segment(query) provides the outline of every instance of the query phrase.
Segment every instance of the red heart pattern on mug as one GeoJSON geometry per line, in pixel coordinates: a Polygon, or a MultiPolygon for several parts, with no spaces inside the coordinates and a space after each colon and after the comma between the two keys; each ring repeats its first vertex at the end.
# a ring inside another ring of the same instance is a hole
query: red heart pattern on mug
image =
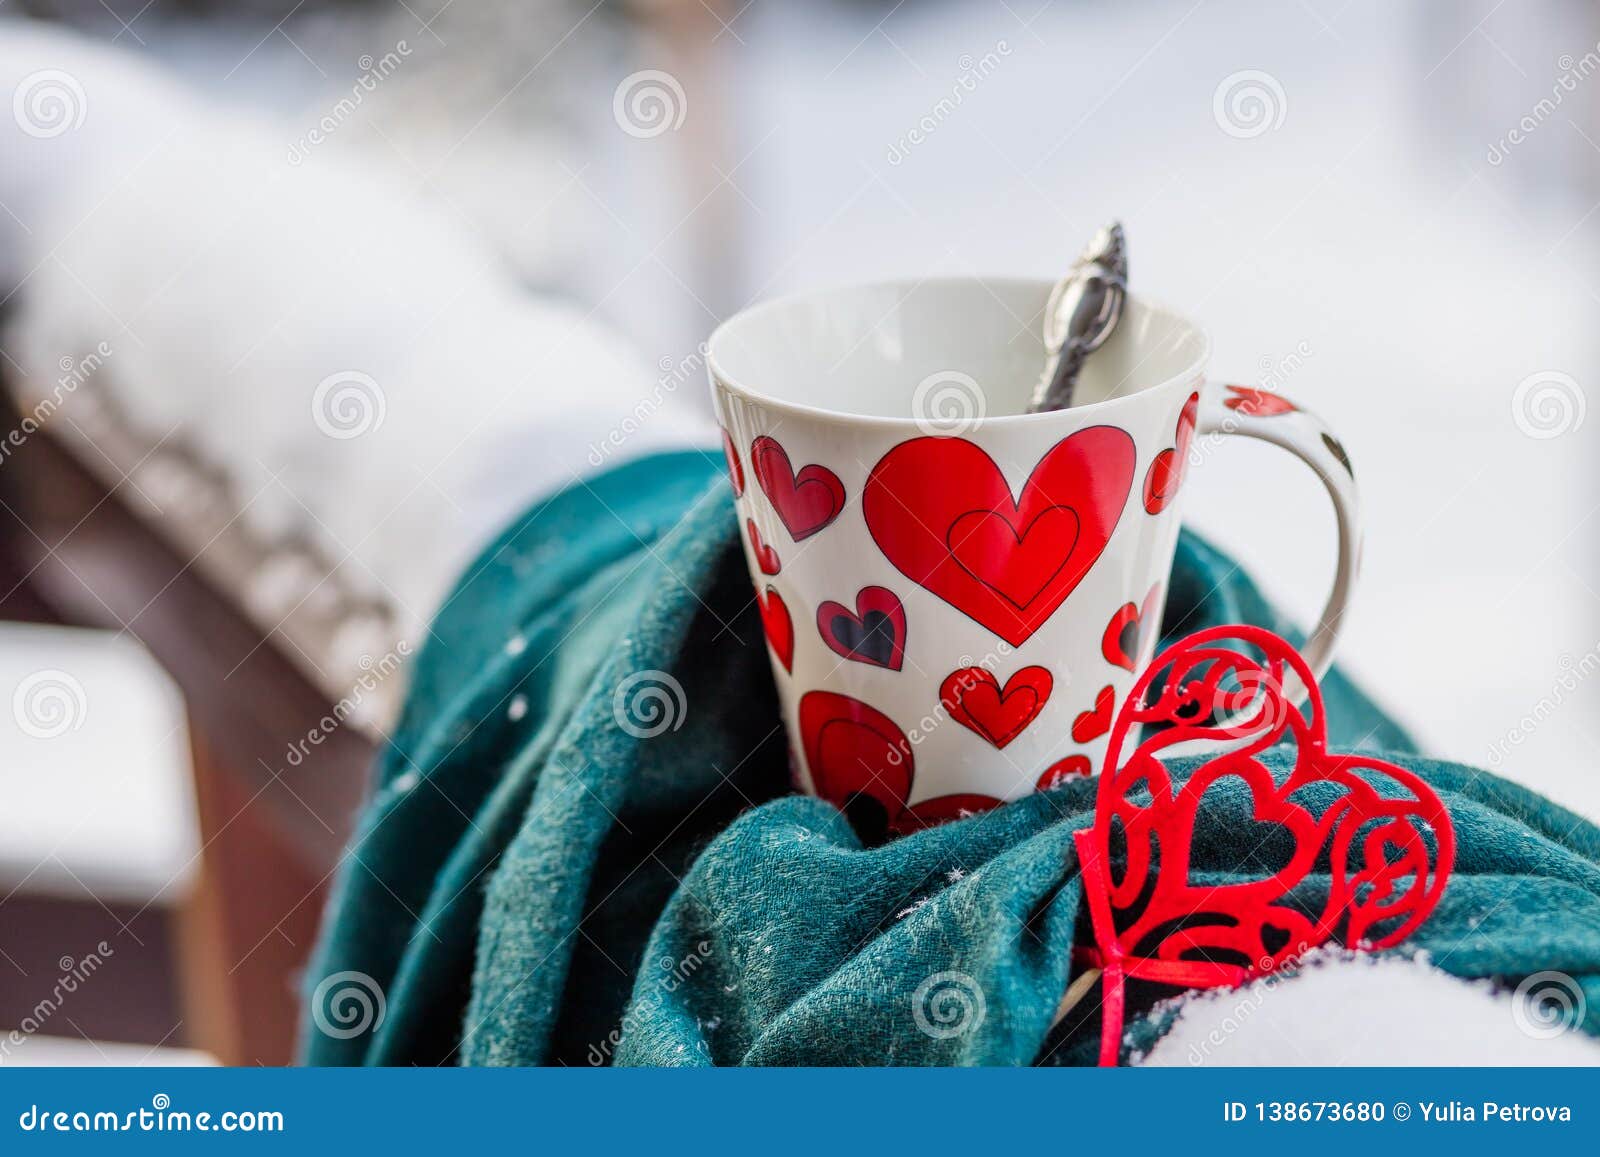
{"type": "Polygon", "coordinates": [[[1053,679],[1046,667],[1028,666],[1016,671],[1002,689],[995,676],[985,668],[969,666],[961,668],[947,676],[940,688],[940,701],[952,719],[971,730],[997,749],[1003,749],[1027,727],[1045,706],[1053,687],[1053,679]]]}
{"type": "Polygon", "coordinates": [[[736,446],[726,428],[721,428],[722,444],[734,498],[742,497],[745,490],[745,479],[743,466],[740,460],[736,446]]]}
{"type": "Polygon", "coordinates": [[[1149,514],[1159,514],[1176,498],[1186,473],[1189,451],[1197,421],[1199,398],[1198,393],[1191,393],[1180,412],[1174,435],[1174,446],[1161,450],[1151,462],[1145,477],[1143,505],[1149,514]]]}
{"type": "Polygon", "coordinates": [[[1225,399],[1224,405],[1237,412],[1253,417],[1272,417],[1294,412],[1297,408],[1293,402],[1273,392],[1257,388],[1228,385],[1227,390],[1233,395],[1225,399]]]}
{"type": "Polygon", "coordinates": [[[777,575],[781,570],[781,562],[776,550],[763,540],[753,520],[746,518],[746,530],[752,550],[762,574],[770,576],[777,575]]]}
{"type": "Polygon", "coordinates": [[[835,520],[845,507],[846,490],[835,473],[821,464],[806,465],[796,474],[785,449],[771,436],[762,435],[754,439],[751,446],[751,465],[757,481],[794,541],[798,542],[819,532],[835,520]]]}
{"type": "Polygon", "coordinates": [[[1080,430],[1056,443],[1035,465],[1015,499],[999,467],[984,450],[966,439],[928,436],[902,442],[888,451],[872,469],[861,497],[868,529],[883,554],[901,573],[1014,646],[1021,645],[1056,612],[1101,556],[1121,515],[1132,483],[1136,454],[1131,436],[1117,427],[1097,426],[1080,430]]]}
{"type": "Polygon", "coordinates": [[[992,809],[1002,802],[994,797],[972,793],[958,793],[907,804],[914,779],[912,745],[900,728],[881,712],[856,699],[829,691],[810,691],[799,700],[799,726],[813,791],[843,812],[866,843],[877,843],[891,833],[901,834],[992,809]]]}
{"type": "Polygon", "coordinates": [[[1141,604],[1125,603],[1114,612],[1102,636],[1102,654],[1107,662],[1131,672],[1136,670],[1138,659],[1145,646],[1160,627],[1159,617],[1162,588],[1159,583],[1150,590],[1141,604]]]}
{"type": "Polygon", "coordinates": [[[1093,708],[1078,715],[1072,725],[1071,734],[1074,741],[1081,744],[1086,744],[1105,734],[1112,726],[1115,695],[1113,687],[1107,684],[1096,694],[1093,708]]]}
{"type": "Polygon", "coordinates": [[[893,823],[893,832],[901,835],[948,822],[963,819],[989,811],[1000,805],[1002,801],[994,797],[976,793],[955,793],[924,800],[905,809],[893,823]]]}
{"type": "Polygon", "coordinates": [[[792,673],[795,644],[795,635],[792,618],[786,604],[779,593],[770,584],[766,588],[764,596],[758,592],[757,603],[764,634],[773,651],[785,669],[792,673]]]}
{"type": "Polygon", "coordinates": [[[1076,754],[1064,758],[1052,764],[1036,781],[1036,790],[1046,791],[1072,779],[1090,777],[1093,772],[1093,764],[1086,755],[1076,754]]]}
{"type": "Polygon", "coordinates": [[[882,814],[882,820],[869,825],[885,829],[903,808],[911,790],[915,764],[910,743],[899,727],[883,713],[857,699],[831,692],[810,690],[799,701],[799,722],[803,746],[812,784],[818,796],[833,803],[848,815],[864,810],[863,805],[870,800],[882,814]]]}
{"type": "Polygon", "coordinates": [[[856,596],[854,612],[837,601],[825,601],[818,609],[817,626],[824,643],[834,652],[846,659],[897,671],[901,669],[907,635],[906,617],[902,602],[894,592],[881,586],[862,587],[856,596]]]}

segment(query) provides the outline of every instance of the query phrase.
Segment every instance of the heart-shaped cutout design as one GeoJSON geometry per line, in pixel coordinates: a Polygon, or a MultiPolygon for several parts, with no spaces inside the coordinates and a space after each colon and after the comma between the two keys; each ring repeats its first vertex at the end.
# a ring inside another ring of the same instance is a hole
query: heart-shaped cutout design
{"type": "Polygon", "coordinates": [[[745,479],[743,466],[733,439],[725,428],[721,428],[722,444],[733,494],[737,498],[743,496],[745,489],[745,479]]]}
{"type": "Polygon", "coordinates": [[[997,798],[971,793],[958,793],[907,804],[915,777],[911,743],[892,720],[865,702],[831,692],[813,691],[802,696],[799,707],[800,731],[813,791],[843,812],[866,844],[878,843],[891,834],[903,834],[989,810],[1002,803],[997,798]]]}
{"type": "Polygon", "coordinates": [[[825,601],[818,609],[817,626],[824,643],[833,651],[846,659],[896,671],[901,669],[907,635],[906,617],[902,601],[891,590],[878,586],[866,586],[856,595],[854,612],[837,601],[825,601]]]}
{"type": "Polygon", "coordinates": [[[1145,476],[1143,504],[1149,514],[1159,514],[1169,506],[1179,493],[1188,465],[1189,451],[1196,425],[1199,401],[1199,393],[1192,393],[1183,406],[1176,425],[1173,447],[1160,451],[1152,461],[1145,476]]]}
{"type": "Polygon", "coordinates": [[[1102,637],[1102,653],[1107,662],[1131,672],[1136,670],[1139,659],[1160,628],[1160,618],[1162,586],[1156,583],[1147,594],[1141,604],[1125,603],[1116,610],[1109,621],[1102,637]]]}
{"type": "Polygon", "coordinates": [[[1039,666],[1024,667],[1015,672],[1002,689],[994,675],[983,667],[963,667],[947,676],[940,689],[940,702],[952,719],[971,730],[997,749],[1002,749],[1015,739],[1040,712],[1049,698],[1053,687],[1053,678],[1046,668],[1039,666]]]}
{"type": "Polygon", "coordinates": [[[1087,755],[1076,754],[1064,758],[1051,765],[1036,781],[1036,790],[1047,791],[1073,779],[1090,777],[1093,772],[1093,766],[1087,755]]]}
{"type": "Polygon", "coordinates": [[[901,573],[1016,647],[1023,643],[1056,612],[1101,556],[1126,504],[1135,466],[1134,442],[1125,431],[1108,425],[1082,429],[1057,443],[1036,464],[1015,499],[997,463],[982,449],[966,439],[928,436],[897,444],[873,468],[862,494],[863,511],[871,535],[884,555],[901,573]]]}
{"type": "Polygon", "coordinates": [[[762,574],[770,576],[777,575],[781,570],[781,562],[776,550],[764,541],[753,520],[746,518],[746,531],[754,557],[762,574]]]}
{"type": "Polygon", "coordinates": [[[1297,408],[1293,402],[1273,392],[1258,388],[1230,385],[1226,388],[1231,394],[1223,404],[1236,412],[1255,417],[1272,417],[1294,412],[1297,408]]]}
{"type": "Polygon", "coordinates": [[[1072,724],[1071,733],[1073,740],[1080,744],[1088,744],[1111,729],[1115,699],[1115,693],[1112,686],[1106,684],[1096,695],[1093,707],[1077,716],[1072,724]]]}
{"type": "Polygon", "coordinates": [[[1335,939],[1349,947],[1380,949],[1399,943],[1430,916],[1445,888],[1454,863],[1455,841],[1450,814],[1426,782],[1412,772],[1372,758],[1328,752],[1322,698],[1307,664],[1286,641],[1256,627],[1226,626],[1201,631],[1164,652],[1138,680],[1116,721],[1099,782],[1094,825],[1075,834],[1096,947],[1081,954],[1103,971],[1101,1063],[1114,1065],[1119,1057],[1128,977],[1188,988],[1232,986],[1292,964],[1311,949],[1335,939]],[[1218,744],[1219,752],[1175,779],[1161,759],[1167,748],[1196,742],[1218,744]],[[1294,766],[1276,776],[1260,756],[1293,744],[1294,766]],[[1211,824],[1230,824],[1248,834],[1219,843],[1211,824]],[[1306,890],[1311,878],[1328,880],[1321,905],[1306,890]],[[1285,686],[1307,688],[1306,706],[1295,707],[1285,686]],[[1152,729],[1130,754],[1130,736],[1152,729]]]}
{"type": "Polygon", "coordinates": [[[798,542],[822,530],[837,518],[844,508],[846,497],[844,487],[834,472],[819,464],[806,465],[796,475],[786,451],[775,439],[764,435],[753,440],[751,448],[751,464],[757,481],[794,541],[798,542]]]}
{"type": "Polygon", "coordinates": [[[758,592],[757,603],[764,634],[774,653],[786,671],[792,672],[795,644],[795,634],[791,615],[781,595],[769,584],[764,595],[758,592]]]}

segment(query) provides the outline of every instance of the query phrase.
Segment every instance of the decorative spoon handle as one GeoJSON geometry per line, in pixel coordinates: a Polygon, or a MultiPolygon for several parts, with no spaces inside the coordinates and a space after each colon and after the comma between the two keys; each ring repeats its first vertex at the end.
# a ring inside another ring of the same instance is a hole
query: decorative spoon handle
{"type": "Polygon", "coordinates": [[[1041,412],[1069,407],[1076,380],[1087,355],[1101,347],[1120,320],[1126,296],[1127,276],[1126,240],[1121,224],[1114,222],[1098,231],[1067,275],[1053,289],[1045,310],[1044,335],[1049,358],[1030,401],[1029,412],[1041,412]]]}

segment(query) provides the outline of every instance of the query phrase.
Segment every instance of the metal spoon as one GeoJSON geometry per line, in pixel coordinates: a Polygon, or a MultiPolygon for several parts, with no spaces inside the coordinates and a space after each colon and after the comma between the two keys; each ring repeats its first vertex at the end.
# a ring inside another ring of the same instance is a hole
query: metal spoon
{"type": "Polygon", "coordinates": [[[1125,301],[1128,271],[1124,230],[1118,221],[1099,230],[1068,273],[1052,290],[1045,312],[1044,335],[1049,358],[1030,401],[1029,413],[1070,407],[1076,379],[1087,356],[1104,344],[1119,322],[1125,301]]]}

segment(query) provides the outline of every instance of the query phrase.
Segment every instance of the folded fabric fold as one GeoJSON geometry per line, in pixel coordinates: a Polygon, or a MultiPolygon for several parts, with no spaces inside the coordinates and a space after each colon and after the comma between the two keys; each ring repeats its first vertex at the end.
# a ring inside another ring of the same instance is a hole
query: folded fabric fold
{"type": "MultiPolygon", "coordinates": [[[[531,509],[475,562],[438,616],[331,902],[324,938],[306,980],[305,1059],[312,1063],[439,1064],[985,1064],[1094,1063],[1098,1017],[1093,999],[1052,1028],[1082,929],[1072,832],[1092,819],[1093,782],[1071,782],[991,812],[868,849],[831,805],[790,794],[787,749],[719,454],[691,452],[642,459],[577,485],[531,509]],[[331,976],[354,972],[385,995],[382,1021],[360,1036],[327,1031],[331,976]],[[662,713],[639,720],[619,711],[620,696],[646,683],[662,713]]],[[[1407,735],[1336,671],[1323,682],[1333,747],[1379,750],[1426,778],[1450,805],[1460,843],[1455,883],[1414,943],[1457,975],[1509,977],[1555,968],[1573,975],[1589,994],[1589,1030],[1600,1030],[1600,831],[1531,793],[1482,772],[1412,757],[1407,735]]],[[[1187,533],[1180,542],[1163,632],[1171,638],[1217,623],[1250,622],[1287,635],[1288,626],[1231,560],[1187,533]]],[[[1238,872],[1244,801],[1218,799],[1195,870],[1238,872]]],[[[1147,1048],[1166,1027],[1161,1015],[1130,1016],[1127,1048],[1147,1048]]],[[[1129,990],[1136,1015],[1162,993],[1129,990]]]]}
{"type": "MultiPolygon", "coordinates": [[[[782,799],[743,816],[702,853],[663,915],[645,954],[616,1060],[627,1064],[1094,1064],[1099,1022],[1099,994],[1085,1000],[1052,1032],[1056,1008],[1067,987],[1074,943],[1084,943],[1083,897],[1072,833],[1093,820],[1095,784],[1079,780],[986,814],[865,850],[834,808],[813,799],[782,799]]],[[[1563,971],[1585,990],[1589,1011],[1584,1028],[1600,1033],[1600,831],[1524,790],[1469,769],[1408,756],[1402,761],[1439,791],[1462,836],[1455,873],[1438,909],[1404,949],[1427,952],[1436,966],[1460,976],[1517,978],[1545,970],[1563,971]]],[[[1261,837],[1249,794],[1213,788],[1192,861],[1195,882],[1222,884],[1265,872],[1283,850],[1261,837]]],[[[1153,1001],[1174,991],[1164,986],[1131,984],[1130,997],[1142,1016],[1130,1019],[1123,1055],[1145,1052],[1167,1027],[1167,1017],[1150,1014],[1153,1001]]],[[[1296,892],[1313,911],[1329,887],[1326,875],[1313,875],[1296,892]]],[[[1291,760],[1274,754],[1268,764],[1285,775],[1291,760]]]]}

